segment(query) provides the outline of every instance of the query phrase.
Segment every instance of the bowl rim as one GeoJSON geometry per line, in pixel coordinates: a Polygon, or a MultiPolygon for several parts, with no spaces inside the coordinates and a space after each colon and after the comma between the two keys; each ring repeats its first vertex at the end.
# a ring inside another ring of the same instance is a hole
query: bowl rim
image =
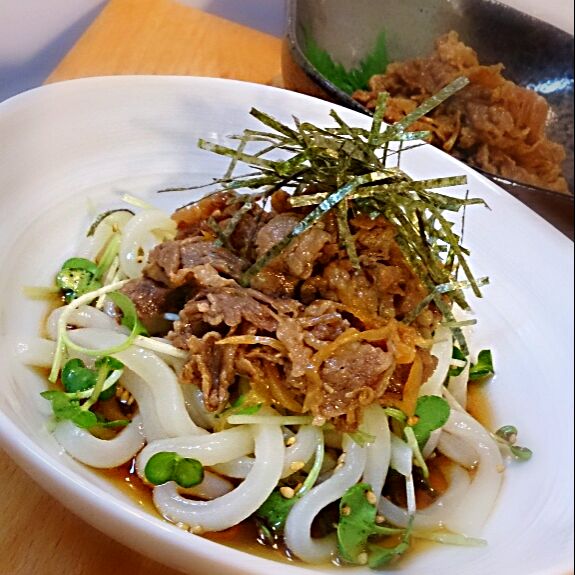
{"type": "MultiPolygon", "coordinates": [[[[104,491],[98,486],[77,475],[71,476],[53,454],[48,453],[23,433],[1,409],[0,412],[0,437],[4,438],[6,449],[26,472],[39,471],[50,471],[49,480],[42,485],[74,512],[102,531],[100,522],[89,514],[100,506],[95,503],[106,502],[104,491]],[[88,502],[86,507],[80,511],[75,507],[67,504],[58,491],[62,484],[74,495],[84,500],[90,494],[94,495],[94,501],[88,502]]],[[[189,546],[190,535],[145,511],[133,510],[127,515],[124,507],[116,507],[108,503],[105,507],[107,516],[113,516],[118,526],[122,526],[128,529],[137,521],[149,528],[147,533],[156,543],[159,536],[162,540],[161,543],[177,551],[180,541],[187,541],[189,546]]],[[[275,562],[226,546],[227,553],[239,560],[249,558],[249,572],[254,573],[268,574],[273,565],[278,573],[284,568],[288,569],[290,574],[318,572],[291,564],[287,566],[279,562],[275,562]]],[[[64,89],[66,85],[106,81],[106,78],[89,78],[69,81],[38,88],[14,97],[0,104],[0,110],[33,96],[32,92],[64,89]]],[[[223,545],[198,537],[196,537],[201,544],[194,547],[194,553],[200,558],[211,561],[223,545]],[[207,553],[211,549],[215,553],[207,553]]],[[[136,545],[125,536],[121,535],[122,530],[118,527],[113,537],[125,544],[146,554],[153,556],[149,548],[143,549],[147,545],[147,540],[136,545]]],[[[156,76],[133,76],[140,82],[163,82],[164,78],[156,76]]],[[[239,83],[237,80],[204,79],[211,83],[239,83]]],[[[279,90],[279,88],[267,87],[253,84],[256,90],[279,90]]],[[[130,77],[111,77],[117,82],[130,81],[130,77]]],[[[539,575],[556,573],[555,569],[538,571],[539,575]]],[[[296,94],[291,94],[292,97],[309,98],[296,94]]]]}

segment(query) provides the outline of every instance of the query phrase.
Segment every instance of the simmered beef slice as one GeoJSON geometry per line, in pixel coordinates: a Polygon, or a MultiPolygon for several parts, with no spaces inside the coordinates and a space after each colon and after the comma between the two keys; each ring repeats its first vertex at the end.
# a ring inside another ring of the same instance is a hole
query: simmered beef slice
{"type": "Polygon", "coordinates": [[[183,349],[187,349],[187,339],[192,336],[199,336],[210,330],[218,328],[227,333],[232,328],[237,328],[241,323],[259,333],[269,334],[275,332],[278,326],[278,313],[284,313],[296,308],[298,302],[277,300],[259,293],[249,288],[244,288],[236,284],[231,284],[225,286],[215,287],[207,291],[200,292],[195,297],[188,301],[180,313],[180,319],[174,323],[174,328],[169,337],[175,345],[183,349]]]}
{"type": "MultiPolygon", "coordinates": [[[[332,235],[324,230],[321,224],[316,225],[295,237],[279,256],[270,261],[268,265],[253,279],[252,286],[265,293],[278,296],[289,297],[293,296],[297,283],[310,277],[325,245],[332,241],[332,235]]],[[[294,213],[287,212],[275,216],[259,229],[256,237],[257,253],[258,257],[262,256],[270,249],[285,238],[301,220],[301,216],[294,213]]]]}
{"type": "Polygon", "coordinates": [[[140,320],[147,329],[149,333],[154,334],[165,333],[169,328],[172,323],[164,319],[164,314],[171,312],[177,312],[181,307],[187,298],[187,290],[185,288],[175,289],[171,289],[159,284],[151,279],[145,278],[131,280],[121,288],[121,292],[128,296],[134,304],[140,320]]]}
{"type": "Polygon", "coordinates": [[[177,287],[193,281],[193,272],[194,268],[201,265],[210,264],[217,272],[236,279],[240,277],[242,270],[245,266],[245,262],[241,259],[222,247],[216,246],[213,242],[203,240],[199,238],[188,238],[181,240],[166,241],[155,247],[150,253],[148,263],[144,270],[146,276],[169,287],[177,287]]]}
{"type": "Polygon", "coordinates": [[[369,80],[370,91],[356,91],[352,97],[370,109],[375,108],[379,92],[385,92],[390,95],[385,112],[385,120],[391,123],[399,121],[424,101],[456,78],[465,75],[471,83],[425,117],[413,123],[408,129],[430,131],[433,144],[485,170],[503,177],[562,192],[568,192],[567,182],[562,174],[562,162],[566,156],[563,147],[547,138],[545,130],[549,114],[549,107],[545,99],[535,91],[515,84],[502,76],[503,65],[481,65],[474,50],[462,43],[456,32],[452,31],[437,39],[435,51],[427,57],[391,63],[383,75],[375,75],[369,80]]]}
{"type": "Polygon", "coordinates": [[[228,389],[235,379],[236,372],[234,362],[238,347],[231,345],[218,345],[217,341],[221,340],[221,335],[215,332],[208,332],[201,339],[193,336],[187,340],[190,353],[190,359],[184,367],[181,376],[182,381],[186,383],[194,383],[198,385],[203,393],[205,405],[210,411],[214,411],[225,405],[229,397],[228,389]]]}
{"type": "Polygon", "coordinates": [[[336,418],[345,414],[352,414],[356,409],[361,408],[371,403],[384,392],[387,381],[385,377],[386,373],[394,363],[392,354],[366,342],[353,341],[343,345],[335,350],[333,354],[324,362],[320,373],[323,386],[323,396],[318,410],[321,415],[327,419],[336,418]]]}

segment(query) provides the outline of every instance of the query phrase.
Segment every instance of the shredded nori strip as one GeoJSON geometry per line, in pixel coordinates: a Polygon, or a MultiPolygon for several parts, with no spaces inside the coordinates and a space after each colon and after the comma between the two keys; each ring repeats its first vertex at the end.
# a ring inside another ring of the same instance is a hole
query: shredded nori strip
{"type": "Polygon", "coordinates": [[[114,213],[121,212],[126,212],[134,216],[134,212],[132,210],[125,208],[117,208],[119,209],[114,209],[103,212],[99,214],[91,225],[86,233],[87,237],[91,237],[95,232],[97,228],[103,220],[114,213]]]}
{"type": "MultiPolygon", "coordinates": [[[[409,132],[408,127],[467,84],[469,79],[462,77],[452,82],[400,121],[391,125],[384,125],[383,119],[387,96],[381,94],[369,129],[352,127],[333,109],[330,114],[336,127],[322,128],[295,118],[293,128],[254,108],[249,113],[272,131],[247,130],[240,136],[232,136],[240,142],[237,149],[200,140],[198,147],[231,158],[231,165],[225,177],[215,182],[224,190],[253,189],[267,190],[245,203],[224,229],[216,229],[220,243],[226,243],[241,219],[253,204],[268,198],[272,190],[283,189],[291,193],[290,202],[293,207],[311,209],[290,233],[257,259],[242,275],[241,284],[248,286],[253,278],[273,260],[285,251],[293,240],[319,221],[324,215],[333,210],[338,226],[339,239],[355,269],[360,273],[361,265],[349,223],[350,214],[364,213],[373,218],[383,216],[395,226],[396,240],[407,262],[429,294],[416,309],[419,313],[433,301],[463,351],[467,349],[460,322],[456,321],[452,311],[453,304],[470,309],[462,290],[471,288],[475,296],[481,297],[481,287],[487,283],[486,279],[475,280],[467,261],[469,251],[461,244],[461,235],[455,232],[454,223],[445,217],[444,213],[464,213],[467,206],[485,203],[481,198],[468,198],[468,190],[463,199],[437,192],[441,188],[467,185],[466,176],[458,176],[415,180],[399,168],[400,157],[409,150],[425,144],[420,141],[428,135],[426,131],[409,132]],[[240,161],[256,170],[246,176],[233,177],[232,172],[240,161]],[[248,151],[248,145],[259,145],[258,151],[248,151]],[[272,151],[285,159],[266,157],[272,151]],[[457,278],[460,271],[465,279],[457,278]]],[[[415,312],[403,321],[412,322],[417,316],[415,312]]]]}

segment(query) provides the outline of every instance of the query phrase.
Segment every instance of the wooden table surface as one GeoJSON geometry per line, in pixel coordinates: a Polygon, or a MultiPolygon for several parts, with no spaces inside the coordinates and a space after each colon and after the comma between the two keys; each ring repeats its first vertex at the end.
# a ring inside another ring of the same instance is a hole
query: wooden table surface
{"type": "MultiPolygon", "coordinates": [[[[173,0],[111,0],[91,26],[48,78],[47,83],[89,76],[128,74],[166,74],[223,77],[268,84],[278,84],[281,80],[281,41],[276,38],[182,5],[173,0]]],[[[6,453],[0,449],[0,482],[3,492],[0,503],[0,575],[98,575],[120,573],[128,575],[177,575],[176,571],[165,567],[125,547],[99,532],[74,515],[48,494],[13,463],[6,453]]]]}

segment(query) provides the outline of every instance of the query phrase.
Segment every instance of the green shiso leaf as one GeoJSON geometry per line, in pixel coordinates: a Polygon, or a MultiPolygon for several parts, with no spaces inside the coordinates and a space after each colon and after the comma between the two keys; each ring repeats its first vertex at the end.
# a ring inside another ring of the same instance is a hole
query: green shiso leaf
{"type": "Polygon", "coordinates": [[[387,67],[388,59],[386,35],[384,31],[379,34],[371,51],[359,64],[356,68],[348,70],[341,64],[333,60],[329,53],[322,49],[307,30],[304,34],[304,52],[307,59],[316,69],[322,75],[341,90],[349,94],[353,93],[355,90],[367,88],[369,80],[373,75],[383,73],[387,67]]]}

